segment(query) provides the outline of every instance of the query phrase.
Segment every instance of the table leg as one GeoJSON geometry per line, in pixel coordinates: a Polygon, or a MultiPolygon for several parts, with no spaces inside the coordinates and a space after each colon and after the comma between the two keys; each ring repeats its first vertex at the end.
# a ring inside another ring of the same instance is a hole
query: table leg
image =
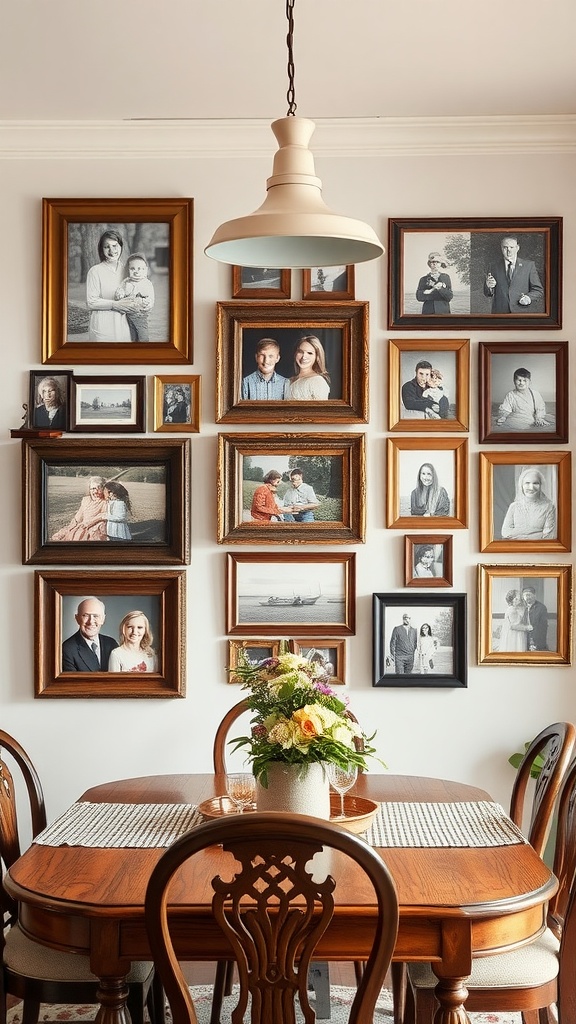
{"type": "Polygon", "coordinates": [[[128,988],[125,975],[121,977],[112,977],[101,978],[97,994],[100,1005],[94,1024],[131,1024],[131,1018],[126,1005],[128,994],[128,988]]]}
{"type": "Polygon", "coordinates": [[[434,993],[439,1005],[434,1016],[434,1024],[470,1024],[470,1020],[465,1009],[465,1004],[468,994],[468,990],[465,984],[466,978],[445,978],[440,978],[434,993]]]}

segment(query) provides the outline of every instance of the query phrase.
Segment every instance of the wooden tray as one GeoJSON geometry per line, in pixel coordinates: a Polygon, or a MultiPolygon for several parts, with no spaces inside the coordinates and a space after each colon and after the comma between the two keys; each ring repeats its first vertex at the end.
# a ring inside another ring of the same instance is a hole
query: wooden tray
{"type": "MultiPolygon", "coordinates": [[[[209,799],[203,802],[198,805],[198,810],[205,819],[215,819],[224,816],[239,813],[238,809],[229,796],[225,795],[209,799]]],[[[244,814],[252,811],[256,811],[256,804],[250,804],[245,809],[244,814]]]]}
{"type": "MultiPolygon", "coordinates": [[[[378,811],[379,804],[367,798],[346,794],[344,798],[344,806],[345,814],[344,818],[340,817],[340,798],[338,794],[330,793],[330,800],[331,816],[330,820],[357,834],[361,833],[369,828],[378,811]]],[[[198,805],[198,809],[205,819],[214,819],[239,812],[233,802],[228,796],[224,795],[206,800],[198,805]]],[[[250,804],[244,813],[248,813],[257,809],[255,804],[250,804]]]]}

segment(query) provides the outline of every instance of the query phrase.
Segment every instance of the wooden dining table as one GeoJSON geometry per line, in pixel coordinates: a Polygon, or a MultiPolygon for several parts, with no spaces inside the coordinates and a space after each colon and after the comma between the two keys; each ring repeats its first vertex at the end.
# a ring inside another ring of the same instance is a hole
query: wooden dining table
{"type": "MultiPolygon", "coordinates": [[[[466,983],[473,957],[503,952],[532,941],[545,928],[546,904],[557,888],[556,878],[522,836],[506,845],[455,846],[377,846],[393,877],[398,891],[400,919],[394,960],[431,962],[438,979],[436,994],[440,1006],[434,1024],[462,1024],[469,1020],[465,1011],[466,983]]],[[[5,879],[6,890],[20,903],[20,925],[28,936],[51,947],[89,955],[93,972],[100,978],[98,1024],[128,1024],[126,976],[132,961],[151,959],[144,919],[144,901],[148,879],[163,850],[155,845],[137,848],[125,845],[106,847],[34,844],[13,864],[5,879]]],[[[225,855],[220,847],[211,847],[195,857],[193,867],[187,864],[174,879],[170,896],[171,922],[177,956],[183,960],[204,961],[231,958],[231,950],[211,915],[211,880],[222,868],[225,855]]],[[[330,861],[330,873],[337,879],[335,916],[315,952],[320,961],[359,961],[369,954],[374,909],[358,871],[336,854],[330,861]]],[[[218,775],[162,775],[116,781],[89,790],[79,799],[94,804],[172,804],[195,805],[225,792],[225,780],[218,775]]],[[[460,783],[423,777],[363,774],[352,792],[390,806],[451,805],[469,808],[492,800],[484,790],[460,783]]]]}

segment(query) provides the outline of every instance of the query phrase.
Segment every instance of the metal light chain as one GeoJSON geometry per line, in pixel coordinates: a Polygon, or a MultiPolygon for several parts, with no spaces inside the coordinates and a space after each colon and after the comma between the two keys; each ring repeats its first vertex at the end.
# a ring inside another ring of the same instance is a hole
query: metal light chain
{"type": "Polygon", "coordinates": [[[286,39],[288,51],[288,62],[287,66],[289,85],[287,93],[288,107],[287,116],[294,116],[296,112],[297,106],[295,100],[294,72],[295,73],[293,54],[293,42],[294,20],[293,13],[295,0],[286,0],[286,14],[288,22],[288,33],[286,39]]]}

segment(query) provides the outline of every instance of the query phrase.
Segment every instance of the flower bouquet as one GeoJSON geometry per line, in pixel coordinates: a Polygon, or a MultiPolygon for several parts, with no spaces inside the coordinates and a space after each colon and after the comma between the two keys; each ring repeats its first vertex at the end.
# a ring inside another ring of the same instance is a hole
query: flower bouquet
{"type": "Polygon", "coordinates": [[[245,747],[256,779],[266,788],[268,783],[268,769],[271,763],[307,766],[313,763],[332,763],[346,769],[355,766],[360,770],[366,770],[366,756],[376,753],[371,743],[373,736],[367,738],[347,708],[347,701],[340,698],[326,682],[326,676],[321,667],[296,654],[282,653],[277,657],[268,658],[256,665],[247,663],[235,667],[234,674],[242,679],[244,688],[250,691],[245,701],[253,713],[251,735],[233,738],[234,750],[245,747]]]}

